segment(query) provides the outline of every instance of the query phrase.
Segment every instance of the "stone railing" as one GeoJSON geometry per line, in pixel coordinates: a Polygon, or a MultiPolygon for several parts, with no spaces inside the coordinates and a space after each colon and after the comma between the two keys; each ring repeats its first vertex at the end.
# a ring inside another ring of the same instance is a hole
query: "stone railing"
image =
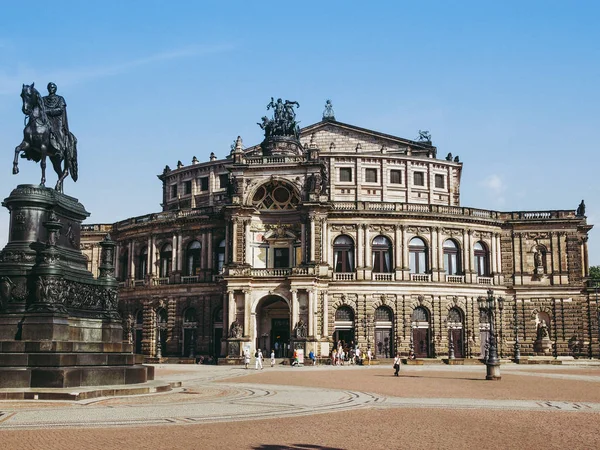
{"type": "Polygon", "coordinates": [[[492,285],[493,283],[493,278],[491,277],[486,277],[478,276],[477,279],[477,283],[479,284],[492,285]]]}
{"type": "Polygon", "coordinates": [[[265,268],[261,269],[250,269],[250,275],[256,277],[282,277],[291,275],[293,269],[289,268],[265,268]]]}
{"type": "Polygon", "coordinates": [[[394,281],[394,273],[372,273],[372,280],[375,281],[394,281]]]}
{"type": "Polygon", "coordinates": [[[570,218],[576,218],[574,210],[531,211],[503,212],[473,208],[443,205],[410,203],[384,202],[354,201],[341,201],[332,203],[333,210],[342,211],[369,211],[423,213],[427,213],[454,216],[462,216],[485,219],[496,220],[540,220],[570,218]]]}
{"type": "Polygon", "coordinates": [[[138,287],[147,285],[147,283],[145,279],[137,279],[133,280],[133,285],[134,287],[138,287]]]}
{"type": "Polygon", "coordinates": [[[464,281],[464,276],[452,275],[446,275],[446,282],[449,283],[463,283],[464,281]]]}
{"type": "Polygon", "coordinates": [[[156,286],[168,285],[169,283],[169,277],[159,277],[161,278],[156,278],[152,280],[153,285],[156,286]]]}
{"type": "Polygon", "coordinates": [[[334,272],[333,275],[333,279],[336,281],[351,281],[355,280],[356,277],[354,272],[342,273],[344,272],[338,273],[340,272],[334,272]]]}
{"type": "Polygon", "coordinates": [[[248,157],[244,158],[244,162],[249,165],[262,165],[285,164],[290,164],[303,162],[304,158],[300,156],[282,156],[268,156],[248,157]]]}
{"type": "Polygon", "coordinates": [[[411,281],[422,282],[430,282],[431,280],[431,275],[429,274],[419,274],[411,273],[410,275],[411,281]]]}

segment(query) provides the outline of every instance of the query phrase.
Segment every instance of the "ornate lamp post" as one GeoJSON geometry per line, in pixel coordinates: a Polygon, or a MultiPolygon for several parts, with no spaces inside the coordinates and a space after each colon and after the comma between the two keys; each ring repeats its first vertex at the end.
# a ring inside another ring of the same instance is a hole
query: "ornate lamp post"
{"type": "Polygon", "coordinates": [[[156,356],[158,359],[162,358],[162,354],[161,341],[160,337],[161,337],[160,319],[159,314],[156,314],[156,325],[157,333],[156,352],[156,356]]]}
{"type": "Polygon", "coordinates": [[[455,358],[454,346],[453,337],[453,330],[451,326],[450,325],[448,329],[449,331],[449,360],[454,360],[455,358]]]}
{"type": "Polygon", "coordinates": [[[189,346],[189,358],[191,359],[195,358],[195,329],[196,328],[192,329],[191,334],[189,346]]]}
{"type": "Polygon", "coordinates": [[[497,306],[500,313],[500,342],[499,346],[500,352],[500,358],[503,358],[503,345],[504,341],[503,330],[503,318],[504,300],[502,297],[498,297],[497,302],[498,302],[497,306]]]}
{"type": "Polygon", "coordinates": [[[478,297],[478,306],[480,311],[486,314],[490,325],[489,350],[489,355],[486,362],[486,380],[501,380],[500,369],[500,362],[498,358],[497,344],[495,334],[494,325],[496,308],[501,311],[503,310],[503,304],[504,300],[502,297],[494,298],[493,291],[491,289],[487,291],[487,297],[478,297]]]}
{"type": "Polygon", "coordinates": [[[518,315],[518,311],[516,299],[516,294],[514,297],[515,306],[514,311],[514,322],[515,334],[514,355],[514,359],[516,363],[520,363],[520,348],[519,337],[518,330],[519,332],[518,315]]]}

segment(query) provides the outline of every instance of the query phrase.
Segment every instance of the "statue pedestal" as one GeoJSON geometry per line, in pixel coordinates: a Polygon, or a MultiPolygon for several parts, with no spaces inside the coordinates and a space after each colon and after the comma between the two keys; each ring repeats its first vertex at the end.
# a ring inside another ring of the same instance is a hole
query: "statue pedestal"
{"type": "Polygon", "coordinates": [[[553,345],[553,341],[552,341],[548,338],[545,338],[541,339],[537,339],[534,343],[534,351],[539,354],[543,356],[550,356],[552,355],[553,345]]]}
{"type": "Polygon", "coordinates": [[[117,282],[114,276],[114,242],[105,239],[102,243],[102,259],[99,278],[95,279],[87,269],[87,261],[79,248],[81,222],[90,215],[76,199],[47,188],[33,185],[19,185],[2,204],[10,211],[9,241],[0,254],[0,388],[54,388],[142,383],[154,378],[152,368],[135,364],[132,344],[124,343],[121,319],[116,309],[118,298],[117,282]]]}

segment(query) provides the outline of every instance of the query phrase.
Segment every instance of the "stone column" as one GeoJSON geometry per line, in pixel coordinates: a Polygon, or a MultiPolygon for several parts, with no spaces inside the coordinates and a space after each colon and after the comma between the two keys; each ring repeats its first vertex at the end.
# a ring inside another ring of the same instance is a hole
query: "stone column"
{"type": "MultiPolygon", "coordinates": [[[[121,249],[119,244],[117,242],[117,245],[115,251],[115,274],[118,279],[120,276],[120,251],[121,249]]],[[[123,281],[125,280],[121,280],[119,281],[123,281]]]]}
{"type": "Polygon", "coordinates": [[[174,234],[172,238],[172,263],[171,267],[173,272],[177,271],[177,257],[178,253],[177,248],[178,250],[177,234],[174,234]]]}
{"type": "Polygon", "coordinates": [[[315,333],[314,334],[315,328],[315,316],[314,311],[315,313],[314,296],[314,292],[312,289],[307,291],[308,297],[308,324],[307,337],[314,337],[315,333]]]}
{"type": "Polygon", "coordinates": [[[225,232],[225,247],[224,264],[228,264],[230,255],[229,254],[229,250],[231,242],[230,229],[230,223],[228,222],[226,223],[225,232]]]}
{"type": "Polygon", "coordinates": [[[323,323],[322,333],[323,337],[327,338],[329,336],[328,323],[329,323],[328,318],[328,294],[325,290],[322,295],[323,295],[322,316],[322,325],[323,323]]]}
{"type": "Polygon", "coordinates": [[[135,246],[133,241],[130,241],[129,244],[128,266],[128,278],[132,280],[135,278],[135,265],[134,267],[135,261],[134,254],[135,246]]]}
{"type": "Polygon", "coordinates": [[[233,263],[235,263],[239,262],[237,258],[237,245],[238,247],[237,236],[238,222],[237,218],[234,218],[232,222],[232,258],[231,258],[233,263]]]}
{"type": "Polygon", "coordinates": [[[315,247],[316,243],[315,234],[315,218],[314,216],[310,216],[310,262],[315,262],[315,247]]]}
{"type": "Polygon", "coordinates": [[[232,326],[230,325],[235,321],[237,317],[236,318],[237,311],[235,299],[235,294],[233,290],[229,290],[227,291],[228,301],[228,309],[227,307],[228,315],[228,326],[232,326]]]}
{"type": "Polygon", "coordinates": [[[321,243],[321,263],[327,263],[328,261],[330,249],[329,245],[328,232],[328,227],[327,220],[323,218],[322,225],[322,231],[321,229],[322,234],[321,243]]]}
{"type": "Polygon", "coordinates": [[[469,260],[468,256],[469,252],[469,243],[467,237],[467,229],[462,229],[463,233],[462,257],[462,258],[465,275],[465,282],[469,283],[472,282],[471,274],[469,274],[470,269],[469,264],[469,260]]]}
{"type": "Polygon", "coordinates": [[[298,322],[299,312],[298,296],[297,295],[298,291],[296,289],[292,289],[294,290],[291,290],[292,297],[291,308],[291,319],[292,325],[291,323],[292,331],[298,322]]]}
{"type": "Polygon", "coordinates": [[[244,255],[244,259],[242,262],[245,264],[252,264],[252,263],[249,259],[251,253],[249,244],[250,242],[249,235],[250,237],[250,221],[249,219],[244,221],[244,249],[245,247],[244,255]]]}
{"type": "Polygon", "coordinates": [[[364,237],[363,232],[365,225],[360,223],[357,227],[357,236],[356,257],[357,265],[356,269],[360,272],[360,270],[364,268],[364,237]]]}
{"type": "Polygon", "coordinates": [[[408,244],[406,236],[406,230],[404,225],[400,225],[401,233],[401,243],[400,243],[402,251],[402,262],[403,280],[410,280],[409,267],[409,251],[408,244]]]}
{"type": "Polygon", "coordinates": [[[183,238],[181,233],[179,233],[177,237],[177,271],[182,271],[183,269],[183,258],[184,254],[183,249],[183,238]]]}
{"type": "Polygon", "coordinates": [[[394,228],[394,259],[395,270],[397,271],[401,270],[402,266],[402,244],[401,225],[395,225],[394,228]]]}
{"type": "Polygon", "coordinates": [[[214,269],[213,268],[214,259],[213,250],[213,234],[212,229],[209,229],[207,233],[206,259],[206,268],[210,270],[214,269]]]}
{"type": "Polygon", "coordinates": [[[229,337],[229,331],[231,324],[229,312],[229,291],[222,294],[223,321],[223,337],[225,338],[229,337]]]}
{"type": "Polygon", "coordinates": [[[307,245],[306,234],[306,227],[305,223],[301,223],[301,244],[302,258],[302,262],[303,264],[307,262],[307,248],[306,243],[307,245]]]}
{"type": "Polygon", "coordinates": [[[365,237],[364,241],[365,249],[365,254],[364,267],[367,268],[372,269],[372,265],[371,242],[371,238],[370,233],[369,226],[365,225],[363,230],[364,230],[365,237]]]}
{"type": "Polygon", "coordinates": [[[247,290],[243,290],[244,298],[244,337],[252,337],[251,323],[252,325],[251,318],[251,305],[250,292],[247,290]]]}

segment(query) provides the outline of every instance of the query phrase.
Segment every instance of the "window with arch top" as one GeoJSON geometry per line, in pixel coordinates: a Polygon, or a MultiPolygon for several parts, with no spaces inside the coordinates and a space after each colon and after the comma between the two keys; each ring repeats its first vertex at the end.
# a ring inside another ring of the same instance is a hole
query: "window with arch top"
{"type": "Polygon", "coordinates": [[[475,271],[478,276],[489,276],[490,272],[489,267],[489,253],[486,245],[483,242],[479,241],[475,243],[474,248],[474,253],[475,271]]]}
{"type": "Polygon", "coordinates": [[[380,235],[374,238],[372,242],[372,262],[373,272],[378,273],[388,273],[392,271],[392,243],[387,237],[380,235]]]}
{"type": "Polygon", "coordinates": [[[197,270],[200,269],[201,251],[201,244],[196,239],[188,244],[186,251],[186,276],[192,276],[197,274],[197,270]]]}
{"type": "Polygon", "coordinates": [[[165,244],[162,248],[160,252],[160,278],[164,278],[169,276],[172,270],[172,246],[169,242],[169,244],[165,244]]]}
{"type": "Polygon", "coordinates": [[[252,205],[258,209],[277,210],[295,209],[299,202],[299,199],[292,187],[283,181],[274,180],[258,187],[253,196],[252,201],[252,205]]]}
{"type": "Polygon", "coordinates": [[[447,275],[457,275],[461,273],[460,255],[458,245],[451,238],[443,242],[443,248],[444,268],[447,275]]]}
{"type": "Polygon", "coordinates": [[[354,272],[354,242],[348,235],[341,235],[336,238],[333,245],[334,249],[334,268],[335,272],[345,273],[350,272],[354,272]]]}
{"type": "Polygon", "coordinates": [[[409,243],[409,264],[410,272],[416,274],[423,274],[427,273],[428,269],[427,262],[427,248],[426,244],[424,240],[418,237],[414,237],[409,243]]]}

